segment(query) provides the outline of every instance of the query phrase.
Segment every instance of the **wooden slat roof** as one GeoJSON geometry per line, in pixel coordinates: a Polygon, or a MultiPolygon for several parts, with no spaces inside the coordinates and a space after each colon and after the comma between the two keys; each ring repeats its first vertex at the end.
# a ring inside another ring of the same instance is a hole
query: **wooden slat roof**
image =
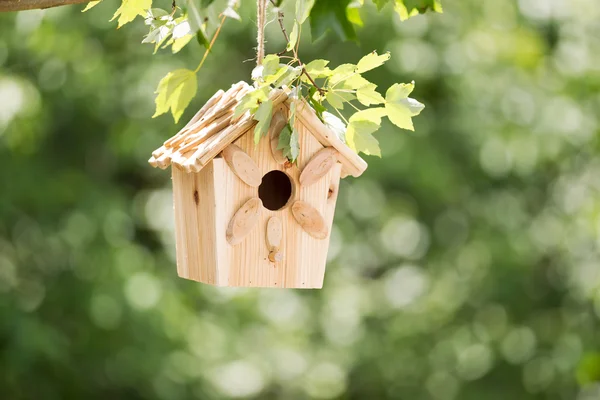
{"type": "MultiPolygon", "coordinates": [[[[234,120],[232,118],[234,109],[245,94],[254,88],[243,81],[235,84],[227,91],[220,90],[214,94],[181,131],[169,139],[159,148],[153,152],[149,162],[152,166],[164,169],[173,164],[178,166],[189,172],[198,172],[205,166],[227,146],[257,124],[252,115],[246,113],[234,120]]],[[[309,105],[303,101],[299,101],[296,110],[296,115],[309,129],[315,138],[324,146],[331,146],[338,150],[345,172],[356,177],[362,174],[367,167],[367,163],[345,144],[323,124],[309,105]]],[[[275,106],[285,101],[290,102],[286,93],[280,90],[272,90],[270,97],[275,106]]]]}

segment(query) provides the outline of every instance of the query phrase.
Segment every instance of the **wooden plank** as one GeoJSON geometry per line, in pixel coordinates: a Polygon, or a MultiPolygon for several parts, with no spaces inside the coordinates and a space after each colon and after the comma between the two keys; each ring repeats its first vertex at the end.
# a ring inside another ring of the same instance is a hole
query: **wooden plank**
{"type": "Polygon", "coordinates": [[[211,165],[198,174],[190,174],[173,165],[172,172],[177,262],[177,271],[179,276],[185,278],[216,285],[216,274],[217,256],[215,252],[216,230],[208,227],[215,227],[216,215],[214,211],[216,207],[213,169],[211,165]]]}
{"type": "Polygon", "coordinates": [[[225,92],[220,89],[207,101],[187,124],[175,135],[163,143],[167,147],[174,147],[181,137],[185,137],[185,134],[189,133],[189,127],[193,125],[203,117],[212,107],[215,104],[220,100],[225,92]]]}
{"type": "Polygon", "coordinates": [[[233,115],[233,111],[225,113],[220,117],[214,120],[208,125],[201,130],[188,142],[184,146],[180,147],[179,152],[184,153],[196,147],[205,141],[213,135],[221,131],[229,125],[231,120],[231,116],[233,115]]]}
{"type": "Polygon", "coordinates": [[[267,244],[270,250],[278,249],[280,247],[283,233],[282,230],[282,225],[281,221],[278,217],[274,216],[268,219],[267,226],[267,232],[266,236],[267,244]]]}
{"type": "Polygon", "coordinates": [[[244,182],[250,186],[257,187],[261,184],[262,176],[255,162],[240,148],[234,144],[230,144],[221,153],[224,159],[235,174],[244,182]]]}
{"type": "Polygon", "coordinates": [[[238,104],[237,95],[241,92],[245,93],[251,88],[243,81],[232,86],[219,100],[203,117],[187,128],[187,133],[195,133],[199,131],[202,126],[213,120],[217,119],[226,112],[230,112],[233,113],[233,108],[238,104]]]}
{"type": "Polygon", "coordinates": [[[299,181],[302,186],[309,186],[315,183],[327,174],[332,167],[336,164],[338,151],[332,147],[326,147],[313,156],[303,170],[300,176],[299,181]]]}
{"type": "Polygon", "coordinates": [[[270,217],[267,223],[266,236],[267,246],[269,250],[268,258],[272,262],[281,262],[283,259],[283,254],[280,250],[283,232],[283,228],[282,224],[281,219],[276,216],[270,217]]]}
{"type": "Polygon", "coordinates": [[[329,231],[321,214],[311,205],[305,202],[298,200],[292,206],[292,214],[298,223],[306,233],[318,239],[326,239],[329,231]]]}
{"type": "MultiPolygon", "coordinates": [[[[194,154],[194,158],[198,159],[192,164],[195,164],[195,169],[198,170],[205,166],[209,162],[228,145],[252,127],[256,125],[256,122],[251,115],[247,115],[234,125],[231,125],[232,129],[226,129],[215,135],[212,141],[201,148],[199,148],[197,154],[194,154]]],[[[273,102],[273,107],[277,106],[287,99],[287,95],[282,90],[274,90],[270,98],[273,102]]]]}
{"type": "Polygon", "coordinates": [[[252,198],[245,203],[234,215],[230,221],[226,232],[228,244],[235,245],[240,243],[257,223],[262,207],[262,201],[258,198],[252,198]]]}

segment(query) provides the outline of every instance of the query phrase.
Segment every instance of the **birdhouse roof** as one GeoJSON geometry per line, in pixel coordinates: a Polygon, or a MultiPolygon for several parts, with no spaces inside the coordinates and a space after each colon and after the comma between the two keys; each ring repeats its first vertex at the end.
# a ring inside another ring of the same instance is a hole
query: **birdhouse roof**
{"type": "MultiPolygon", "coordinates": [[[[219,90],[208,101],[178,133],[164,142],[162,146],[153,152],[149,162],[152,166],[164,169],[173,163],[189,172],[198,172],[223,150],[227,146],[256,125],[257,121],[248,112],[237,118],[233,118],[234,110],[244,95],[254,88],[243,81],[235,84],[228,91],[219,90]]],[[[336,136],[318,117],[313,109],[303,100],[297,100],[296,116],[309,130],[314,137],[324,146],[330,146],[336,149],[340,155],[338,159],[342,164],[345,172],[356,177],[362,175],[368,164],[336,136]]],[[[284,91],[276,89],[271,92],[270,97],[274,107],[284,102],[292,102],[284,91]]]]}

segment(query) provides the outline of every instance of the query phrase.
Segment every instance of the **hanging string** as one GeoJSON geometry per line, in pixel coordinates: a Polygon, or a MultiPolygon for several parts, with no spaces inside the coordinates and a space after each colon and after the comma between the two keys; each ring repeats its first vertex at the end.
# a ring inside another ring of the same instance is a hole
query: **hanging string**
{"type": "Polygon", "coordinates": [[[257,61],[257,65],[261,65],[263,60],[265,51],[264,48],[264,33],[266,21],[266,14],[267,0],[257,0],[257,61]]]}

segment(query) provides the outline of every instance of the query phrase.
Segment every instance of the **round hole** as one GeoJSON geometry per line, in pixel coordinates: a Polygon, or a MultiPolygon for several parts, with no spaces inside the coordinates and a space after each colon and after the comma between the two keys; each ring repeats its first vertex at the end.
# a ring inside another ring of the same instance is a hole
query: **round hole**
{"type": "Polygon", "coordinates": [[[263,176],[262,181],[258,189],[258,194],[265,208],[275,211],[284,207],[288,202],[292,194],[292,184],[288,175],[284,172],[275,170],[269,172],[263,176]]]}

